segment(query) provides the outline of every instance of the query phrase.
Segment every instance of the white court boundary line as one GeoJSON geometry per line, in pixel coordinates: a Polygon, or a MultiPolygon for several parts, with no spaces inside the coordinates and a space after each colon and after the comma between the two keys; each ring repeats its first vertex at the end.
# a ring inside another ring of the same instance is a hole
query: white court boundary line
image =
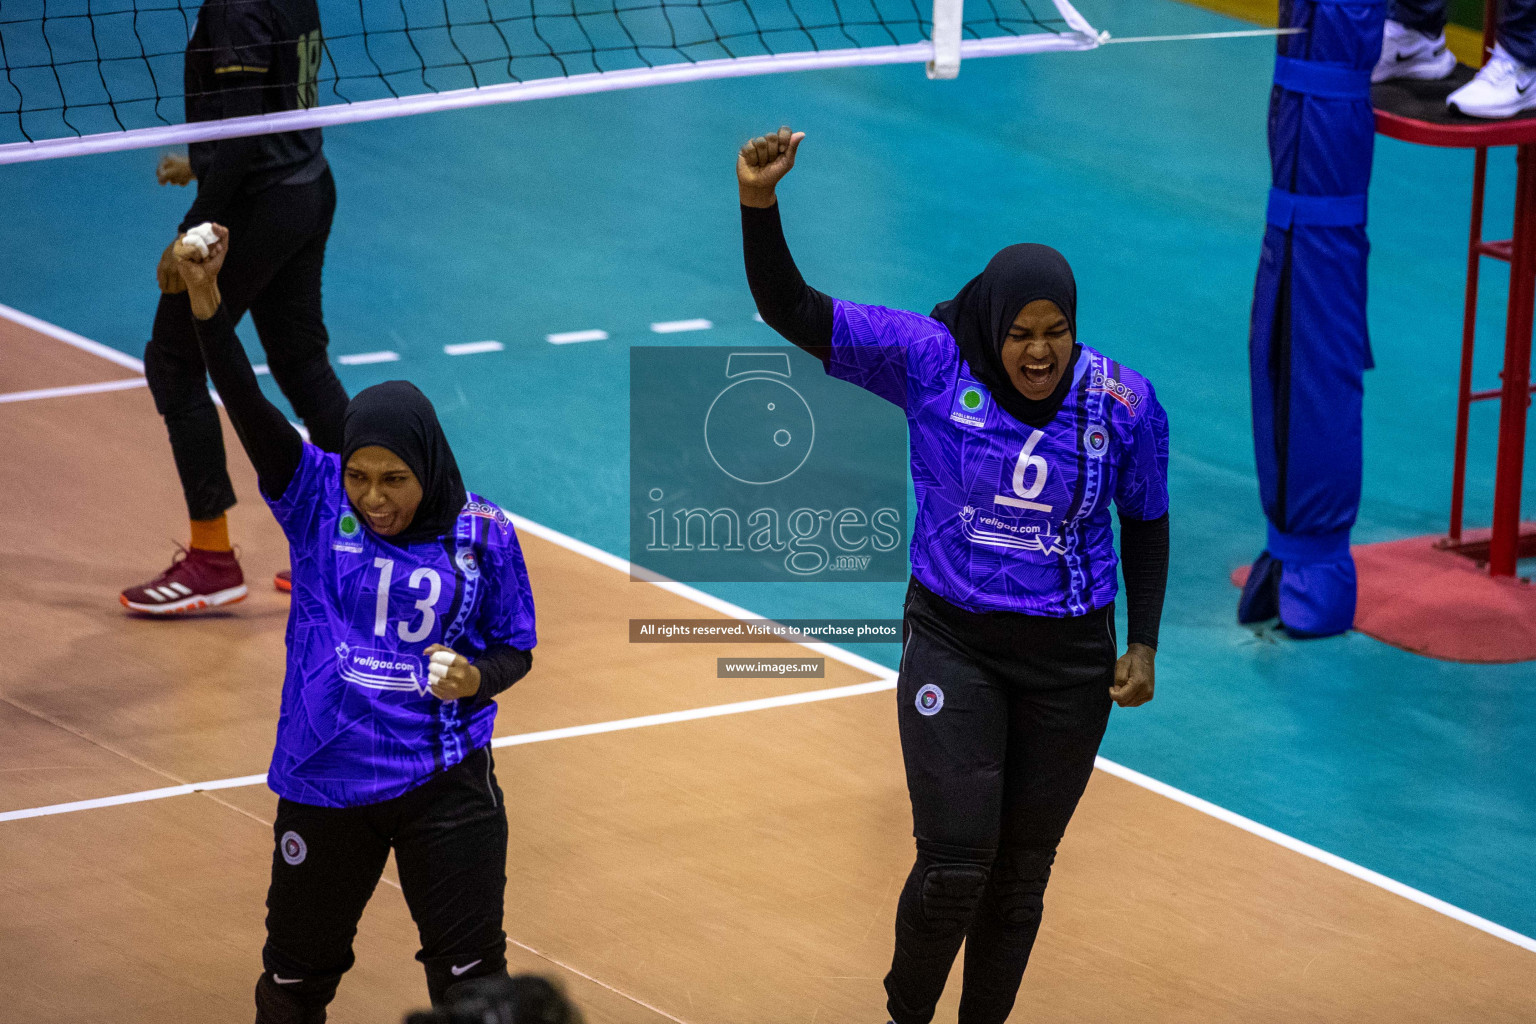
{"type": "MultiPolygon", "coordinates": [[[[1095,767],[1118,778],[1468,926],[1536,954],[1536,939],[1487,919],[1372,870],[1103,757],[1096,757],[1095,767]]],[[[831,644],[801,641],[799,645],[877,677],[871,681],[853,685],[508,736],[493,740],[491,746],[502,748],[726,716],[892,690],[896,685],[895,671],[831,644]]],[[[0,813],[1,822],[149,801],[206,791],[261,785],[267,777],[263,774],[210,781],[0,813]]],[[[634,567],[625,559],[516,514],[508,513],[517,528],[610,568],[632,575],[634,567]]],[[[759,620],[761,616],[687,585],[673,581],[656,581],[651,584],[734,619],[759,620]]],[[[26,317],[25,325],[43,324],[43,333],[89,352],[99,348],[113,353],[112,361],[132,358],[0,304],[0,317],[26,317]]]]}
{"type": "Polygon", "coordinates": [[[101,343],[91,340],[4,304],[0,304],[0,318],[6,319],[37,332],[141,374],[145,371],[144,362],[101,343]]]}
{"type": "Polygon", "coordinates": [[[0,394],[0,404],[12,403],[61,397],[66,397],[132,389],[147,386],[147,378],[139,377],[81,385],[74,385],[0,394]]]}

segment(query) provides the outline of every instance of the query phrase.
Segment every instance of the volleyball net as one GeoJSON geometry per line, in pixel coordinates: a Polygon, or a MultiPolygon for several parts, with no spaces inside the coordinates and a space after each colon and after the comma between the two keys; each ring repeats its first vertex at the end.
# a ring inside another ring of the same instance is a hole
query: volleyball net
{"type": "Polygon", "coordinates": [[[311,79],[301,91],[310,108],[193,124],[184,122],[183,59],[202,4],[196,0],[0,0],[0,164],[358,122],[425,112],[714,78],[890,63],[927,63],[930,77],[954,77],[962,58],[1093,48],[1105,39],[1065,0],[930,0],[320,0],[323,39],[306,41],[311,79]]]}

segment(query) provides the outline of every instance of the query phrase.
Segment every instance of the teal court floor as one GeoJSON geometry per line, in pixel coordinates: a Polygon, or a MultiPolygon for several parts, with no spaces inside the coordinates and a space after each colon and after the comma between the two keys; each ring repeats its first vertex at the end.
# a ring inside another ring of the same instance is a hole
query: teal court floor
{"type": "MultiPolygon", "coordinates": [[[[649,344],[774,345],[779,339],[755,319],[741,267],[732,158],[744,138],[786,122],[808,133],[797,169],[781,191],[787,234],[808,282],[836,296],[924,311],[953,293],[997,248],[1020,239],[1048,242],[1069,255],[1079,277],[1081,338],[1153,379],[1172,422],[1173,561],[1155,703],[1113,716],[1104,756],[1520,932],[1536,936],[1536,895],[1526,864],[1536,841],[1536,793],[1526,759],[1536,747],[1536,665],[1474,666],[1425,661],[1359,634],[1303,643],[1236,625],[1229,571],[1255,556],[1264,539],[1250,440],[1246,337],[1268,178],[1265,124],[1274,43],[1250,38],[1106,46],[1094,52],[968,61],[956,82],[930,83],[915,65],[718,81],[416,117],[331,129],[325,139],[341,197],[326,270],[327,318],[342,381],[352,391],[394,376],[415,380],[436,402],[471,487],[526,516],[612,553],[627,554],[628,350],[649,344]],[[710,329],[658,335],[651,323],[707,319],[710,329]],[[443,346],[496,339],[502,350],[451,356],[443,346]],[[547,334],[596,330],[606,340],[550,345],[547,334]]],[[[1378,141],[1371,206],[1371,324],[1378,367],[1367,376],[1365,482],[1356,542],[1381,541],[1442,531],[1447,507],[1471,155],[1378,141]]],[[[154,185],[155,152],[136,152],[0,168],[0,301],[135,356],[142,354],[156,298],[152,267],[191,196],[154,185]]],[[[902,584],[705,584],[701,588],[764,615],[885,618],[899,615],[902,584]]],[[[1122,36],[1208,32],[1251,27],[1171,0],[1082,0],[1093,24],[1122,36]]],[[[1494,411],[1474,410],[1468,521],[1487,521],[1492,484],[1494,411]]],[[[1479,379],[1490,387],[1497,365],[1503,279],[1488,271],[1479,379]]],[[[1488,235],[1508,223],[1514,158],[1494,152],[1488,235]]],[[[860,651],[894,667],[895,646],[860,651]]]]}

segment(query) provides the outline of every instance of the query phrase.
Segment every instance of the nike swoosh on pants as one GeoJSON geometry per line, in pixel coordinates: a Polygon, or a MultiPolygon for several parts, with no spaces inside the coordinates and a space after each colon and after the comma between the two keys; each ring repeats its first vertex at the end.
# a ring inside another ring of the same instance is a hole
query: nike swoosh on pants
{"type": "Polygon", "coordinates": [[[482,962],[481,958],[462,966],[457,966],[451,967],[451,972],[455,977],[460,976],[467,971],[482,962]]]}

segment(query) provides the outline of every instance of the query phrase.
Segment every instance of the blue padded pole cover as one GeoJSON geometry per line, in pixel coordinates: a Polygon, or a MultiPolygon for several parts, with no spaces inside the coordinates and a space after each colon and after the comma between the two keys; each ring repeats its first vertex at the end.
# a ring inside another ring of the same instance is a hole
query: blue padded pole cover
{"type": "Polygon", "coordinates": [[[1267,547],[1255,562],[1239,603],[1240,622],[1278,618],[1296,636],[1326,636],[1348,631],[1355,615],[1356,575],[1348,544],[1361,493],[1363,372],[1372,365],[1366,318],[1368,244],[1365,212],[1375,133],[1368,78],[1381,50],[1385,0],[1282,0],[1280,25],[1304,29],[1304,33],[1280,37],[1268,118],[1273,180],[1251,318],[1250,351],[1254,443],[1263,509],[1269,522],[1267,547]]]}

